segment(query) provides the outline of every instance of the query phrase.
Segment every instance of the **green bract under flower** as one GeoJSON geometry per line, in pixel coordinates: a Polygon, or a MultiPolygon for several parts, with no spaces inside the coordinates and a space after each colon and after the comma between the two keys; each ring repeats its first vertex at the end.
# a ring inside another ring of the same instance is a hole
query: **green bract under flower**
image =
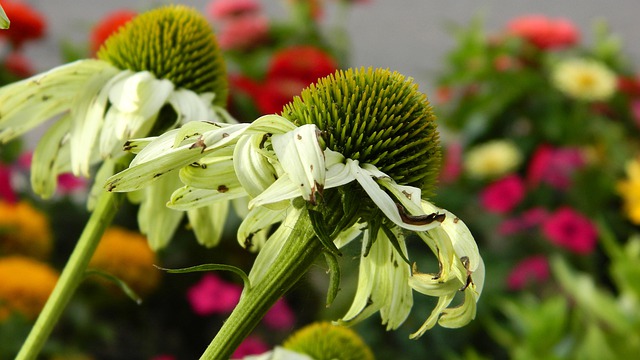
{"type": "Polygon", "coordinates": [[[206,19],[197,11],[184,6],[167,6],[139,15],[120,29],[117,33],[108,38],[97,54],[98,58],[108,62],[121,69],[128,69],[135,72],[148,71],[154,74],[157,78],[170,80],[176,87],[190,90],[196,93],[216,93],[214,101],[218,106],[226,103],[227,83],[225,64],[215,37],[206,19]]]}
{"type": "Polygon", "coordinates": [[[373,165],[400,184],[418,187],[426,193],[431,191],[440,166],[441,159],[438,134],[436,130],[435,116],[425,94],[418,91],[418,85],[398,73],[382,69],[343,70],[322,80],[306,89],[283,109],[282,115],[297,125],[314,124],[322,131],[321,135],[329,149],[343,154],[346,158],[373,165]]]}

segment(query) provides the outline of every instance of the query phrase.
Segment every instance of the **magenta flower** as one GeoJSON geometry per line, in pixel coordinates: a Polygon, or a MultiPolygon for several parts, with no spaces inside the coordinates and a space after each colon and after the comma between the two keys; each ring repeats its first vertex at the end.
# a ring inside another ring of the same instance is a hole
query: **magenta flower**
{"type": "Polygon", "coordinates": [[[199,282],[188,290],[187,297],[192,308],[195,313],[202,316],[224,313],[228,313],[232,311],[236,305],[240,297],[242,291],[242,287],[236,284],[226,282],[213,274],[205,274],[199,282]]]}
{"type": "Polygon", "coordinates": [[[270,350],[269,346],[263,342],[260,338],[253,336],[249,336],[244,340],[232,355],[231,359],[237,359],[245,357],[245,356],[261,354],[266,352],[270,350]]]}
{"type": "Polygon", "coordinates": [[[488,211],[496,213],[506,213],[510,211],[521,202],[525,194],[525,187],[523,181],[519,176],[512,174],[494,182],[485,188],[480,195],[481,204],[488,211]]]}
{"type": "Polygon", "coordinates": [[[571,176],[576,170],[585,165],[585,160],[579,149],[567,147],[563,148],[554,148],[548,145],[541,145],[535,150],[528,168],[528,182],[530,186],[536,187],[542,182],[561,190],[567,189],[571,184],[571,176]]]}
{"type": "Polygon", "coordinates": [[[10,166],[6,166],[0,162],[0,200],[10,203],[15,203],[18,199],[12,185],[12,170],[10,166]]]}
{"type": "Polygon", "coordinates": [[[511,290],[520,290],[529,284],[534,283],[541,283],[547,280],[550,273],[548,261],[545,256],[540,255],[527,258],[518,263],[511,271],[507,278],[507,287],[511,290]]]}
{"type": "Polygon", "coordinates": [[[549,215],[549,216],[542,226],[543,234],[554,244],[567,249],[578,254],[588,254],[594,250],[596,243],[598,234],[597,229],[594,225],[588,218],[568,207],[564,207],[549,215]]]}
{"type": "Polygon", "coordinates": [[[283,297],[276,302],[263,318],[264,323],[269,327],[276,330],[285,330],[290,328],[294,325],[295,321],[295,315],[291,308],[290,308],[283,297]]]}
{"type": "Polygon", "coordinates": [[[499,234],[506,236],[529,230],[543,223],[548,218],[548,213],[546,209],[540,207],[536,207],[525,211],[517,217],[510,218],[505,220],[499,225],[498,230],[499,234]]]}

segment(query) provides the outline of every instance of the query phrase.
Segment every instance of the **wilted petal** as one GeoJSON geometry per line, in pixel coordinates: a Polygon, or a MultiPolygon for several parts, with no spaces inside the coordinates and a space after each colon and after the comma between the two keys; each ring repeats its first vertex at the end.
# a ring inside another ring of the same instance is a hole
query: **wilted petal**
{"type": "Polygon", "coordinates": [[[34,192],[45,198],[51,197],[55,192],[57,184],[57,177],[60,172],[60,166],[64,166],[68,167],[69,165],[60,155],[69,153],[68,135],[68,131],[71,125],[71,118],[67,115],[60,119],[49,128],[37,145],[33,154],[31,172],[31,184],[34,192]]]}
{"type": "Polygon", "coordinates": [[[212,120],[214,116],[211,101],[213,100],[213,96],[200,96],[192,91],[184,89],[177,89],[168,97],[168,102],[174,109],[177,115],[177,119],[176,123],[186,123],[194,121],[199,121],[212,120]]]}
{"type": "Polygon", "coordinates": [[[276,134],[272,136],[271,141],[275,152],[284,170],[289,176],[292,182],[297,185],[301,192],[302,198],[315,204],[316,193],[322,193],[325,181],[325,165],[323,152],[318,141],[317,129],[315,125],[311,124],[306,124],[291,131],[284,134],[276,134]]]}
{"type": "Polygon", "coordinates": [[[210,205],[219,202],[226,202],[236,198],[246,196],[246,193],[242,187],[231,188],[223,192],[216,190],[195,188],[190,186],[183,186],[174,191],[169,201],[166,205],[172,209],[186,211],[190,209],[210,205]]]}
{"type": "Polygon", "coordinates": [[[222,235],[229,211],[229,202],[218,202],[210,205],[187,210],[187,214],[191,228],[192,228],[198,242],[202,245],[209,248],[216,246],[219,242],[222,236],[222,235]]]}
{"type": "Polygon", "coordinates": [[[154,250],[158,250],[164,248],[169,242],[181,220],[185,213],[171,209],[166,206],[167,200],[176,188],[182,185],[176,173],[170,176],[166,176],[151,184],[143,190],[145,195],[142,200],[138,213],[138,224],[142,233],[146,234],[150,247],[154,250]]]}
{"type": "Polygon", "coordinates": [[[421,337],[426,331],[434,327],[437,322],[440,315],[444,310],[452,301],[455,295],[455,293],[439,297],[438,302],[435,307],[432,311],[430,315],[420,328],[414,333],[410,335],[410,338],[413,339],[421,337]]]}
{"type": "Polygon", "coordinates": [[[269,230],[270,226],[283,221],[287,214],[287,210],[272,210],[266,207],[255,207],[248,213],[240,225],[237,232],[237,240],[241,246],[252,251],[257,250],[263,245],[261,239],[256,239],[257,235],[269,230]]]}

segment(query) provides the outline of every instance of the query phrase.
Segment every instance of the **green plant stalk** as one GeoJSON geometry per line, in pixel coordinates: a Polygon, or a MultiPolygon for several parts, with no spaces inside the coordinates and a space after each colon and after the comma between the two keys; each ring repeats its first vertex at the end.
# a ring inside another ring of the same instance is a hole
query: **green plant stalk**
{"type": "Polygon", "coordinates": [[[17,356],[15,360],[29,360],[36,359],[65,308],[74,293],[84,278],[86,269],[105,230],[110,225],[118,210],[123,195],[119,193],[113,193],[104,191],[100,196],[94,209],[68,261],[63,270],[55,287],[17,356]]]}
{"type": "Polygon", "coordinates": [[[307,272],[314,262],[323,252],[324,247],[315,235],[307,212],[303,211],[296,223],[294,229],[282,250],[271,267],[260,282],[245,290],[239,302],[218,333],[202,355],[200,360],[228,360],[240,344],[251,332],[276,301],[280,298],[307,272]]]}

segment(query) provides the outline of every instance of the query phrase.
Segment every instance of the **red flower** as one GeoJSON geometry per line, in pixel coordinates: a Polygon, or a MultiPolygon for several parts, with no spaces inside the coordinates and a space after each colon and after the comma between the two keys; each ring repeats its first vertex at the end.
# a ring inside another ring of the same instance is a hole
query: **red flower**
{"type": "Polygon", "coordinates": [[[631,76],[622,76],[618,78],[617,87],[620,92],[625,94],[631,97],[640,97],[640,78],[636,76],[635,77],[631,76]]]}
{"type": "Polygon", "coordinates": [[[631,102],[631,113],[633,117],[633,119],[636,125],[640,128],[640,100],[635,100],[631,102]]]}
{"type": "Polygon", "coordinates": [[[267,71],[267,78],[273,79],[278,78],[292,78],[301,81],[307,85],[314,83],[320,78],[327,76],[335,72],[338,66],[335,60],[329,54],[318,48],[311,46],[298,46],[285,49],[276,53],[271,60],[270,64],[267,71]]]}
{"type": "Polygon", "coordinates": [[[26,57],[19,51],[13,51],[5,58],[4,63],[4,67],[11,73],[16,76],[20,78],[25,78],[29,77],[34,74],[33,66],[30,60],[26,57]]]}
{"type": "Polygon", "coordinates": [[[95,54],[106,40],[120,28],[134,18],[138,14],[132,10],[122,9],[121,10],[117,10],[109,14],[103,18],[92,28],[90,36],[90,45],[92,53],[95,54]]]}
{"type": "Polygon", "coordinates": [[[523,38],[535,46],[541,49],[555,49],[567,47],[578,42],[580,35],[574,24],[564,18],[552,19],[542,15],[528,15],[520,17],[514,19],[508,23],[507,28],[508,32],[516,36],[523,38]]]}
{"type": "Polygon", "coordinates": [[[207,274],[202,277],[200,282],[188,290],[187,296],[192,308],[196,314],[204,316],[214,314],[231,312],[236,305],[240,297],[242,291],[242,287],[236,284],[226,282],[213,274],[207,274]]]}
{"type": "Polygon", "coordinates": [[[539,255],[527,258],[518,263],[511,271],[507,278],[507,287],[511,290],[520,290],[530,283],[541,283],[548,279],[550,274],[549,265],[546,257],[539,255]]]}
{"type": "Polygon", "coordinates": [[[566,147],[567,148],[554,148],[548,145],[541,145],[535,150],[528,168],[528,182],[530,186],[538,186],[541,182],[546,183],[557,189],[563,190],[567,188],[571,185],[571,177],[574,171],[584,165],[585,161],[582,154],[579,149],[566,147]]]}
{"type": "Polygon", "coordinates": [[[264,323],[271,328],[278,330],[285,330],[290,328],[294,325],[295,319],[295,315],[291,309],[283,298],[282,298],[277,301],[265,315],[263,319],[264,323]]]}
{"type": "Polygon", "coordinates": [[[499,180],[494,182],[488,186],[481,192],[480,197],[481,203],[488,211],[496,213],[505,213],[510,211],[516,206],[517,206],[524,197],[525,193],[525,187],[521,178],[516,175],[509,175],[499,180]]]}
{"type": "Polygon", "coordinates": [[[586,254],[593,251],[596,244],[598,233],[596,228],[589,219],[579,213],[568,207],[564,207],[559,209],[548,217],[542,227],[543,233],[552,243],[578,254],[586,254]]]}
{"type": "Polygon", "coordinates": [[[46,25],[45,19],[43,15],[31,6],[23,2],[17,1],[3,1],[2,6],[11,22],[9,29],[0,31],[0,37],[7,37],[15,49],[20,49],[26,41],[39,39],[44,36],[46,25]]]}
{"type": "Polygon", "coordinates": [[[231,20],[237,17],[249,14],[255,14],[261,12],[261,7],[260,3],[254,0],[215,0],[208,3],[206,8],[207,14],[213,19],[217,21],[231,20]]]}
{"type": "Polygon", "coordinates": [[[271,78],[261,85],[261,89],[255,100],[259,111],[263,114],[269,114],[280,113],[285,105],[289,103],[293,98],[295,96],[300,94],[301,92],[308,84],[298,79],[292,78],[271,78]]]}

